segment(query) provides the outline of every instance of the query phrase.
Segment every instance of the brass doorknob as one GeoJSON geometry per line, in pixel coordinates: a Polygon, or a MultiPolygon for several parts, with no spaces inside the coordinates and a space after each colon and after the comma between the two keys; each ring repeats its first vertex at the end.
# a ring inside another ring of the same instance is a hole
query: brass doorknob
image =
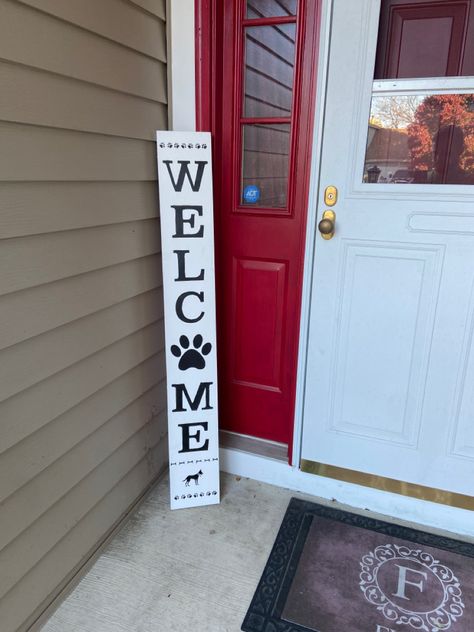
{"type": "Polygon", "coordinates": [[[318,228],[321,234],[326,235],[330,234],[334,232],[334,222],[329,219],[323,219],[318,223],[318,228]]]}
{"type": "Polygon", "coordinates": [[[329,240],[334,236],[335,226],[335,215],[334,211],[326,210],[323,214],[322,218],[318,225],[318,229],[323,239],[329,240]]]}

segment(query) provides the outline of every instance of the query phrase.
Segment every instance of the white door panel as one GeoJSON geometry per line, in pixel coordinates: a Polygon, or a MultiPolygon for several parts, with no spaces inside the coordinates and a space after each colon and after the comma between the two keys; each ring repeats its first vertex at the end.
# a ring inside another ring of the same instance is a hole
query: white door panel
{"type": "Polygon", "coordinates": [[[421,409],[430,342],[433,330],[434,312],[438,290],[443,249],[439,247],[424,248],[420,246],[344,240],[343,244],[342,267],[336,310],[340,313],[335,352],[335,366],[331,378],[333,401],[328,428],[334,432],[344,433],[416,447],[419,433],[419,414],[421,409]]]}

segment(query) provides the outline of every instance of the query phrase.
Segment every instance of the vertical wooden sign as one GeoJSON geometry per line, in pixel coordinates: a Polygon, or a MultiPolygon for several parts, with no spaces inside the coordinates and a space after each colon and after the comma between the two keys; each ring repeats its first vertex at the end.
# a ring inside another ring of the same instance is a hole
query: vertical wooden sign
{"type": "Polygon", "coordinates": [[[157,131],[157,152],[163,272],[167,380],[171,509],[175,509],[203,505],[219,503],[219,474],[215,300],[213,205],[212,188],[211,133],[195,132],[174,132],[157,131]]]}

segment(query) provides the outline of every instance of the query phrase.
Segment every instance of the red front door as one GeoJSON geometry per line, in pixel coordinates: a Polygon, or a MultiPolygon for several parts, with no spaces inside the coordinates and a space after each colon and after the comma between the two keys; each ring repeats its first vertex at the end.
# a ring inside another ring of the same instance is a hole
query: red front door
{"type": "Polygon", "coordinates": [[[216,242],[220,402],[220,426],[226,430],[290,444],[293,426],[306,217],[311,149],[319,6],[318,1],[290,0],[224,0],[214,4],[215,45],[213,106],[216,196],[216,242]]]}

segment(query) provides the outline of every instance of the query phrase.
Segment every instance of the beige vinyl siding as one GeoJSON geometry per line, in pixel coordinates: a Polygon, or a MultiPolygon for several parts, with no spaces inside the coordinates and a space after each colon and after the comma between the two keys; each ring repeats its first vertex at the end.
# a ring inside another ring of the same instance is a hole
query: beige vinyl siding
{"type": "Polygon", "coordinates": [[[161,267],[154,132],[168,127],[165,4],[164,0],[0,0],[0,627],[2,632],[27,630],[163,468],[166,457],[166,402],[161,267]]]}

